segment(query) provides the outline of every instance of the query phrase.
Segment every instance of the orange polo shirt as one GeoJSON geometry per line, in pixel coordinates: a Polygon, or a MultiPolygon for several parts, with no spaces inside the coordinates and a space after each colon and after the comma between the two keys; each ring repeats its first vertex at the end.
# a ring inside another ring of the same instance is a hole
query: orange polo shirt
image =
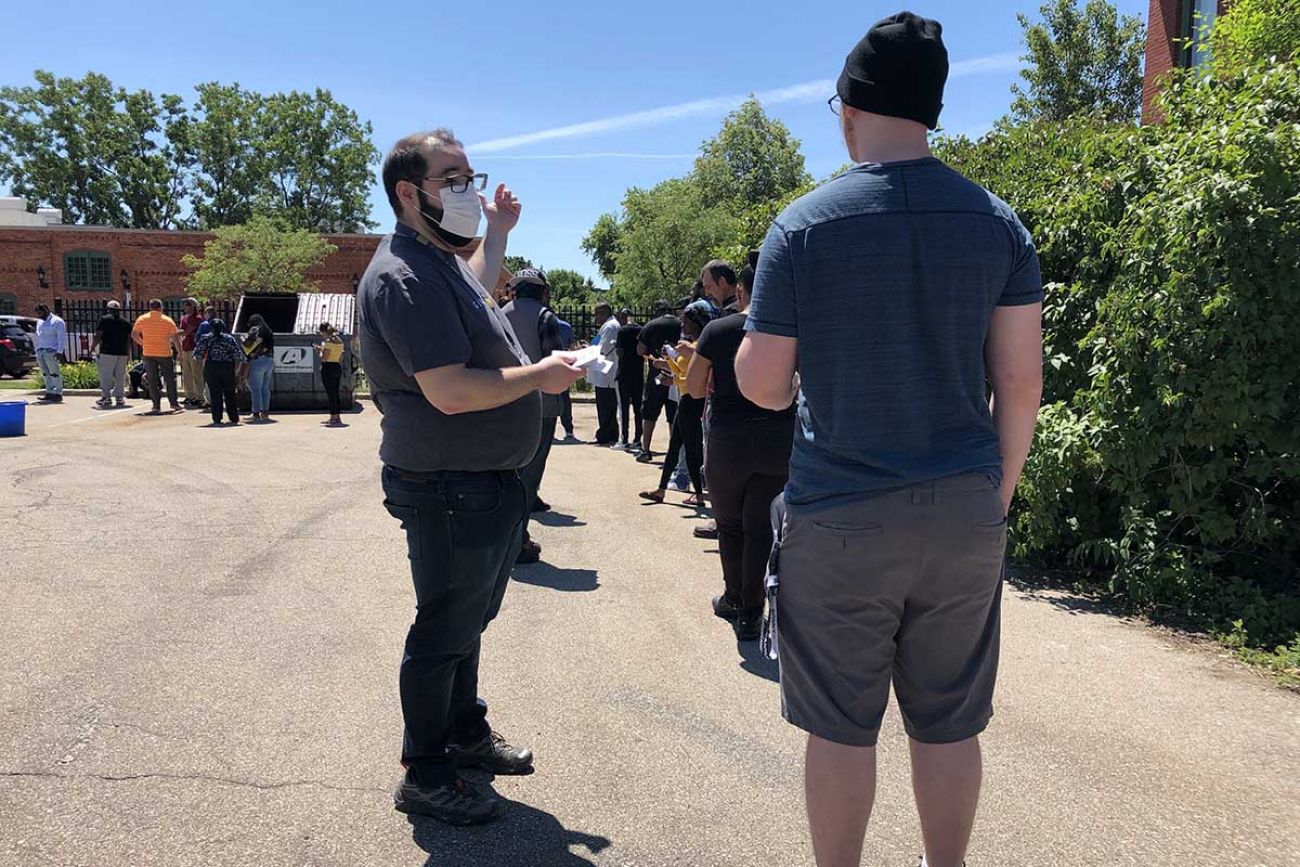
{"type": "Polygon", "coordinates": [[[133,331],[141,335],[143,343],[143,356],[164,358],[172,356],[172,337],[179,331],[173,319],[157,311],[152,311],[137,318],[133,331]]]}

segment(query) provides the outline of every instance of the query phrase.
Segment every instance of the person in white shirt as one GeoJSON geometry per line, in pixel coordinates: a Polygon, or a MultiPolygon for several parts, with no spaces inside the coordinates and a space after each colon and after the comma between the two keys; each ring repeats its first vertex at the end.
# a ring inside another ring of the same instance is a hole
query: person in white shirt
{"type": "Polygon", "coordinates": [[[66,326],[64,320],[51,312],[48,306],[40,304],[35,308],[38,318],[35,349],[39,368],[43,376],[45,392],[39,400],[43,402],[54,403],[62,403],[63,385],[60,362],[67,346],[66,326]]]}
{"type": "Polygon", "coordinates": [[[617,381],[618,369],[617,338],[620,327],[610,304],[602,303],[595,308],[596,320],[599,330],[596,342],[599,346],[600,353],[611,365],[605,370],[589,369],[587,379],[595,389],[598,418],[598,429],[594,442],[598,445],[610,445],[618,441],[618,404],[617,381]]]}

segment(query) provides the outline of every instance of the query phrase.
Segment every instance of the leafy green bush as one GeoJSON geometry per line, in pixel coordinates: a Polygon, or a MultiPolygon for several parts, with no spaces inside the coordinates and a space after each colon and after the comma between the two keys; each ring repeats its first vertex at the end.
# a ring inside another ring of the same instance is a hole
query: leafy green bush
{"type": "MultiPolygon", "coordinates": [[[[99,378],[97,365],[93,362],[77,362],[62,365],[60,372],[65,389],[94,389],[99,388],[99,378]]],[[[44,388],[44,379],[38,367],[32,371],[32,380],[37,388],[44,388]]]]}
{"type": "Polygon", "coordinates": [[[1173,77],[1166,83],[1163,124],[1137,128],[1078,120],[1051,127],[1001,125],[981,141],[949,140],[937,147],[945,159],[1010,202],[1034,234],[1048,281],[1045,320],[1047,402],[1012,520],[1012,552],[1036,564],[1075,567],[1087,579],[1143,608],[1178,613],[1231,637],[1240,647],[1293,647],[1300,636],[1300,275],[1300,61],[1173,77]]]}

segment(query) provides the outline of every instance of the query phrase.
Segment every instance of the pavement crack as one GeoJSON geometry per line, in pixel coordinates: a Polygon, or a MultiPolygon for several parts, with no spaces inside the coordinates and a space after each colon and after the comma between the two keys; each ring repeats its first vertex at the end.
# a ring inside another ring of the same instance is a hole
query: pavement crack
{"type": "Polygon", "coordinates": [[[150,780],[205,782],[249,788],[266,791],[297,787],[315,787],[337,792],[371,794],[384,791],[376,788],[344,786],[313,780],[295,780],[272,782],[260,782],[201,774],[171,774],[158,772],[122,775],[100,774],[63,774],[46,771],[0,771],[0,778],[23,778],[89,780],[108,782],[124,782],[150,780]]]}

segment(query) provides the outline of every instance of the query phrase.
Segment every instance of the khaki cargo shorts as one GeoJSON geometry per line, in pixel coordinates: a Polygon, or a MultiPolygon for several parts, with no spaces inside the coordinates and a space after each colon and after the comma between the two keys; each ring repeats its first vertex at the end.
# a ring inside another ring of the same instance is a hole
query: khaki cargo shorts
{"type": "Polygon", "coordinates": [[[828,741],[855,746],[875,746],[892,682],[908,735],[923,743],[953,743],[979,734],[990,722],[998,659],[1000,598],[1007,528],[996,479],[988,473],[953,477],[822,510],[788,508],[777,555],[779,615],[777,620],[783,715],[792,724],[828,741]]]}

